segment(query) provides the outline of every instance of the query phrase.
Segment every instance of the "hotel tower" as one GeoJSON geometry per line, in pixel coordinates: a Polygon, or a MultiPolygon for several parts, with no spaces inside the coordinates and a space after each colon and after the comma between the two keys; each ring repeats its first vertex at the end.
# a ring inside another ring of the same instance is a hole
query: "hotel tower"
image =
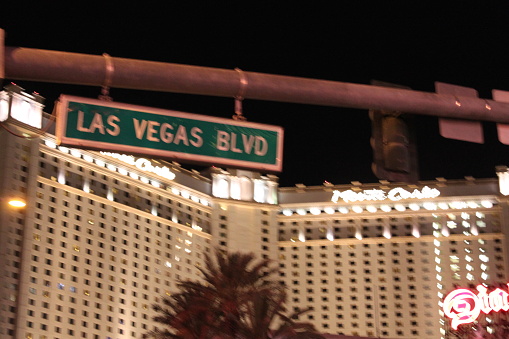
{"type": "MultiPolygon", "coordinates": [[[[509,208],[505,189],[507,170],[502,168],[489,179],[466,178],[459,180],[438,179],[413,185],[384,182],[369,184],[357,182],[341,185],[278,187],[277,177],[243,170],[212,168],[202,172],[186,170],[177,163],[113,153],[57,146],[52,130],[42,133],[22,123],[12,123],[16,131],[0,130],[0,270],[0,339],[57,339],[74,338],[107,339],[142,338],[144,333],[154,328],[152,304],[175,292],[178,280],[198,279],[205,255],[216,249],[253,252],[260,258],[272,259],[280,267],[279,280],[289,289],[288,311],[312,307],[313,311],[303,315],[300,320],[312,322],[321,333],[384,338],[448,338],[454,330],[450,314],[462,302],[444,303],[445,298],[457,288],[469,289],[474,298],[482,292],[476,286],[502,286],[508,282],[508,247],[507,240],[509,208]],[[25,207],[15,208],[6,205],[10,198],[20,198],[27,202],[25,207]]],[[[491,295],[484,298],[484,308],[496,323],[497,299],[491,295]]],[[[496,326],[488,327],[488,331],[496,331],[496,326]]]]}

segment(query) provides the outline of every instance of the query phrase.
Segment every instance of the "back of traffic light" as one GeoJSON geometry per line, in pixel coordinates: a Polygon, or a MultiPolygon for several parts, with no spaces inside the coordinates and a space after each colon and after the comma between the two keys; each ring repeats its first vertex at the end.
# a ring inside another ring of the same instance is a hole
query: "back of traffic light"
{"type": "MultiPolygon", "coordinates": [[[[396,182],[416,183],[419,179],[417,153],[415,138],[412,126],[412,116],[409,114],[395,111],[373,110],[369,110],[369,115],[372,122],[372,131],[371,144],[373,151],[373,157],[372,170],[378,179],[396,182]]],[[[371,85],[405,89],[410,89],[409,87],[375,80],[371,80],[371,85]]]]}
{"type": "Polygon", "coordinates": [[[394,182],[399,182],[414,183],[419,180],[417,154],[415,139],[411,129],[411,116],[395,112],[390,112],[375,110],[370,110],[369,114],[372,121],[372,130],[371,145],[373,149],[373,158],[372,169],[377,178],[394,182]]]}

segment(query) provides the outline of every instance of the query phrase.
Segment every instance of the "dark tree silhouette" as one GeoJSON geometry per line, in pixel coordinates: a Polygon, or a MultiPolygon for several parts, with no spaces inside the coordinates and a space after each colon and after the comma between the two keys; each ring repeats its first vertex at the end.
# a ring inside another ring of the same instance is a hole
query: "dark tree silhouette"
{"type": "Polygon", "coordinates": [[[156,304],[152,307],[159,314],[153,319],[166,327],[148,332],[146,337],[160,339],[174,338],[183,339],[296,339],[301,338],[318,339],[323,337],[317,333],[311,324],[296,321],[299,315],[309,310],[303,310],[290,315],[285,315],[286,289],[271,277],[277,270],[268,259],[256,261],[254,255],[236,252],[228,254],[216,250],[214,258],[207,255],[205,259],[205,267],[199,269],[203,276],[202,281],[182,281],[178,282],[179,292],[163,299],[162,304],[156,304]]]}

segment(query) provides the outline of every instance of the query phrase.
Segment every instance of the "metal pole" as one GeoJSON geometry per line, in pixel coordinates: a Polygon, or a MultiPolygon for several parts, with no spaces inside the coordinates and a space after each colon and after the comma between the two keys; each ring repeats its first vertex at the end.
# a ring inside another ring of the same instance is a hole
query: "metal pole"
{"type": "MultiPolygon", "coordinates": [[[[95,86],[102,86],[108,78],[111,87],[131,89],[229,97],[234,97],[238,95],[241,82],[237,71],[231,70],[119,58],[107,60],[113,64],[114,74],[107,74],[106,59],[102,56],[25,48],[5,47],[5,78],[16,80],[23,80],[95,86]]],[[[365,109],[378,109],[453,118],[491,121],[509,124],[509,104],[495,101],[470,97],[461,97],[404,89],[293,77],[250,72],[243,72],[249,84],[243,90],[243,97],[249,99],[286,102],[316,105],[365,109]]]]}
{"type": "Polygon", "coordinates": [[[5,77],[4,61],[5,47],[4,41],[5,37],[5,31],[1,29],[0,30],[0,79],[4,79],[5,77]]]}

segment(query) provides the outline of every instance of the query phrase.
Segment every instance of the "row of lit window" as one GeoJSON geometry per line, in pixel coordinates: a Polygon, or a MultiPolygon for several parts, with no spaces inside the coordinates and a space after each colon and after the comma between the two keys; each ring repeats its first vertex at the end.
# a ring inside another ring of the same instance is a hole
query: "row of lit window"
{"type": "MultiPolygon", "coordinates": [[[[317,246],[299,246],[283,247],[279,247],[280,251],[284,251],[290,248],[294,251],[305,249],[305,250],[315,252],[318,250],[325,251],[329,251],[330,249],[339,250],[357,250],[375,248],[386,248],[390,247],[394,248],[405,247],[410,247],[421,246],[426,247],[430,244],[427,242],[417,242],[419,243],[411,242],[402,243],[394,242],[389,243],[380,243],[372,244],[368,243],[352,244],[343,245],[337,244],[332,244],[327,246],[323,245],[317,246]]],[[[499,238],[497,242],[500,242],[499,238]]],[[[452,240],[451,243],[455,243],[452,240]]]]}
{"type": "MultiPolygon", "coordinates": [[[[293,251],[299,251],[304,250],[314,252],[306,254],[313,256],[313,253],[320,251],[328,252],[332,249],[337,250],[358,250],[378,248],[382,249],[408,247],[432,247],[436,241],[434,239],[433,244],[430,242],[409,242],[401,243],[397,242],[383,243],[378,243],[372,244],[368,243],[352,244],[340,245],[342,244],[335,244],[315,246],[282,246],[278,249],[283,252],[291,249],[293,251]]],[[[482,246],[486,245],[490,242],[497,244],[501,244],[502,242],[501,238],[496,238],[492,240],[475,239],[475,241],[466,239],[462,241],[451,240],[443,242],[455,246],[469,246],[476,242],[479,244],[475,246],[482,246]]],[[[366,255],[371,252],[365,251],[366,255]]],[[[426,251],[426,249],[422,249],[421,251],[426,251]]]]}
{"type": "MultiPolygon", "coordinates": [[[[82,214],[75,214],[74,217],[79,222],[82,218],[82,214]]],[[[112,213],[100,213],[102,218],[105,218],[112,213]]],[[[121,222],[116,216],[111,217],[113,222],[121,222]]],[[[52,216],[48,217],[51,224],[54,224],[55,220],[52,216]]],[[[36,212],[36,219],[42,219],[42,215],[36,212]]],[[[88,224],[95,224],[95,221],[92,219],[88,219],[88,224]]],[[[65,209],[63,212],[64,216],[71,217],[65,209]]],[[[197,225],[193,225],[193,229],[201,230],[201,228],[197,225]]],[[[136,220],[140,220],[140,216],[136,214],[133,214],[136,220]]],[[[75,206],[77,210],[82,210],[81,205],[77,205],[75,206]]],[[[123,220],[124,225],[129,226],[129,221],[123,220]]],[[[146,222],[151,223],[154,221],[148,218],[147,217],[146,222]]],[[[100,224],[101,228],[105,228],[105,224],[101,222],[100,224]]],[[[51,206],[47,207],[55,212],[57,211],[51,206]]],[[[146,232],[150,233],[150,228],[145,227],[146,232]]],[[[118,212],[118,208],[113,208],[113,212],[118,212]]],[[[124,210],[124,215],[129,216],[128,212],[124,210]]],[[[138,224],[135,224],[135,228],[138,229],[140,228],[138,224]]],[[[161,227],[161,223],[157,221],[157,226],[161,227]]],[[[94,209],[89,209],[93,215],[94,213],[94,209]]],[[[201,221],[201,219],[197,217],[196,222],[201,221]]],[[[116,227],[112,226],[112,230],[116,231],[116,227]]],[[[178,234],[183,230],[177,229],[178,234]]],[[[170,226],[166,225],[167,229],[170,230],[170,226]]],[[[63,225],[67,223],[66,221],[62,221],[63,225]]],[[[64,204],[68,204],[68,202],[64,200],[64,204]]],[[[188,232],[187,233],[192,236],[192,233],[188,232]]],[[[42,206],[39,202],[39,207],[43,207],[42,206]]],[[[101,204],[103,208],[104,208],[104,204],[101,204]]],[[[82,200],[80,197],[78,200],[82,200]]]]}
{"type": "MultiPolygon", "coordinates": [[[[129,171],[122,167],[118,167],[101,159],[90,156],[77,149],[69,148],[61,146],[58,146],[52,141],[48,139],[44,141],[48,147],[56,149],[66,154],[69,154],[77,158],[82,159],[90,163],[94,163],[100,167],[106,168],[111,171],[130,177],[136,180],[139,180],[144,183],[149,184],[157,188],[164,188],[174,194],[204,205],[209,206],[209,201],[201,197],[190,194],[187,190],[182,190],[176,187],[169,186],[165,187],[159,181],[142,176],[132,171],[129,171]]],[[[65,171],[61,170],[57,179],[59,183],[65,184],[65,171]]]]}
{"type": "MultiPolygon", "coordinates": [[[[381,251],[374,252],[370,251],[364,251],[362,254],[353,252],[343,253],[338,252],[330,253],[331,257],[341,258],[342,256],[349,257],[353,258],[357,256],[371,257],[372,255],[378,257],[382,257],[389,254],[389,252],[381,251]]],[[[407,257],[415,255],[428,255],[429,253],[427,249],[422,249],[418,254],[412,250],[406,250],[405,253],[401,253],[397,250],[391,250],[392,255],[397,256],[401,254],[407,257]]],[[[318,258],[327,258],[329,253],[312,254],[314,253],[307,253],[305,257],[311,259],[315,257],[318,258]]],[[[293,259],[298,259],[299,255],[294,253],[292,256],[293,259]]],[[[306,246],[306,250],[313,250],[313,246],[306,246]]],[[[285,247],[280,247],[280,249],[283,253],[285,251],[285,247]]],[[[285,259],[284,253],[282,254],[281,259],[285,259]]],[[[346,248],[342,250],[349,250],[350,252],[351,248],[346,248]]],[[[376,246],[379,248],[384,248],[384,246],[376,246]]],[[[296,249],[295,247],[292,249],[296,249]]]]}
{"type": "MultiPolygon", "coordinates": [[[[332,267],[332,262],[325,261],[315,262],[307,262],[303,263],[299,261],[300,262],[292,262],[291,266],[294,268],[305,267],[310,268],[317,267],[328,267],[330,263],[332,267]]],[[[378,266],[386,264],[390,262],[383,259],[377,259],[376,261],[366,260],[362,260],[362,266],[365,267],[365,273],[370,273],[367,267],[374,265],[378,266]]],[[[355,266],[358,264],[361,265],[361,260],[357,261],[354,256],[353,260],[346,260],[346,259],[334,261],[334,266],[340,267],[344,265],[355,266]]],[[[396,256],[399,259],[392,259],[392,263],[397,265],[401,264],[405,262],[412,265],[417,262],[411,257],[403,257],[400,259],[396,256]]],[[[429,263],[429,259],[426,257],[420,257],[419,263],[429,263]]],[[[285,267],[285,263],[280,263],[280,267],[285,267]]]]}
{"type": "MultiPolygon", "coordinates": [[[[179,210],[173,211],[169,206],[165,207],[170,211],[170,214],[162,212],[161,216],[169,219],[176,223],[183,224],[192,228],[199,231],[202,231],[204,225],[207,228],[210,224],[210,220],[204,220],[199,217],[195,217],[188,213],[184,213],[179,210]],[[187,217],[187,221],[183,220],[179,217],[187,217]]],[[[162,204],[151,204],[151,210],[146,209],[145,211],[157,216],[160,214],[158,209],[162,208],[162,204]]],[[[56,213],[56,207],[48,206],[49,211],[52,213],[56,213]]],[[[68,217],[69,215],[68,211],[65,210],[61,212],[63,216],[68,217]]],[[[75,215],[75,219],[79,221],[83,217],[80,215],[75,215]]],[[[81,210],[81,205],[75,205],[75,210],[81,210]]],[[[89,214],[95,215],[94,209],[89,209],[89,214]]],[[[105,218],[108,216],[102,212],[100,214],[101,218],[105,218]]],[[[111,199],[113,195],[109,195],[110,201],[116,201],[116,199],[111,199]]],[[[112,217],[113,221],[117,221],[117,217],[112,217]]],[[[198,208],[197,214],[202,214],[198,208]]],[[[135,215],[136,220],[137,219],[141,218],[137,215],[135,215]]],[[[42,208],[42,204],[39,203],[38,207],[42,208]]],[[[52,217],[50,217],[50,222],[54,221],[52,217]]],[[[210,215],[206,212],[205,215],[207,217],[210,215]]],[[[191,207],[186,206],[190,211],[191,207]]],[[[64,205],[69,202],[64,201],[64,205]]],[[[104,204],[100,204],[103,208],[104,208],[104,204]]],[[[127,211],[123,213],[127,216],[127,211]]],[[[182,204],[178,203],[179,207],[182,204]]],[[[150,223],[149,219],[146,220],[150,223]]],[[[136,208],[140,208],[137,205],[136,208]]],[[[42,192],[41,195],[42,198],[42,192]]]]}
{"type": "MultiPolygon", "coordinates": [[[[185,192],[180,192],[177,188],[172,188],[171,191],[177,195],[181,194],[184,198],[188,198],[196,202],[201,202],[197,197],[192,197],[185,192]]],[[[152,204],[152,193],[149,191],[145,192],[139,187],[135,186],[134,189],[136,192],[141,194],[143,193],[147,195],[150,199],[145,199],[150,204],[152,204]]],[[[170,203],[174,202],[170,199],[160,197],[162,196],[158,194],[154,195],[154,199],[157,198],[157,200],[162,200],[166,203],[170,203]]],[[[115,185],[125,184],[126,188],[130,188],[129,184],[125,182],[119,183],[117,179],[113,179],[114,186],[115,185]]],[[[87,186],[90,188],[96,181],[94,180],[87,180],[87,186]]],[[[119,191],[118,189],[113,187],[109,193],[117,194],[119,191]]],[[[106,183],[96,182],[102,184],[100,186],[105,190],[109,187],[106,183]]],[[[131,193],[127,191],[122,191],[126,197],[130,197],[131,193]]],[[[102,180],[106,181],[110,178],[105,175],[102,175],[102,180]]],[[[66,171],[65,176],[72,176],[73,172],[66,171]]],[[[40,165],[42,168],[46,167],[44,162],[40,161],[40,165]]],[[[84,182],[83,176],[79,175],[80,182],[84,182]]],[[[93,171],[89,171],[91,175],[94,176],[97,174],[93,171]]],[[[137,200],[141,200],[140,196],[136,195],[134,196],[137,200]]],[[[45,158],[45,153],[40,152],[41,157],[45,158]]],[[[78,165],[78,171],[83,171],[82,167],[78,165]]],[[[57,162],[57,158],[53,156],[54,162],[57,162]]],[[[66,166],[70,166],[70,162],[66,162],[66,166]]],[[[59,180],[55,177],[51,177],[55,181],[59,180]]],[[[177,203],[178,207],[182,207],[181,203],[177,203]]],[[[57,171],[57,167],[53,166],[55,170],[55,174],[57,171]]],[[[197,210],[197,213],[200,214],[201,210],[197,210]]],[[[186,207],[190,210],[190,205],[186,207]]],[[[160,204],[157,205],[160,207],[160,204]]]]}
{"type": "Polygon", "coordinates": [[[403,212],[407,210],[418,211],[422,208],[422,209],[430,211],[438,210],[461,209],[489,208],[493,208],[493,202],[486,200],[479,202],[471,201],[465,202],[461,201],[436,203],[432,202],[425,202],[421,204],[415,203],[411,203],[407,205],[399,204],[392,205],[385,204],[377,206],[375,205],[369,205],[363,206],[359,205],[349,206],[330,207],[321,208],[317,207],[292,209],[286,208],[281,211],[282,214],[289,217],[295,213],[302,216],[309,214],[316,215],[320,215],[321,213],[332,214],[338,212],[345,214],[353,212],[356,213],[362,213],[365,211],[372,213],[378,212],[379,210],[385,212],[390,212],[394,211],[403,212]]]}

